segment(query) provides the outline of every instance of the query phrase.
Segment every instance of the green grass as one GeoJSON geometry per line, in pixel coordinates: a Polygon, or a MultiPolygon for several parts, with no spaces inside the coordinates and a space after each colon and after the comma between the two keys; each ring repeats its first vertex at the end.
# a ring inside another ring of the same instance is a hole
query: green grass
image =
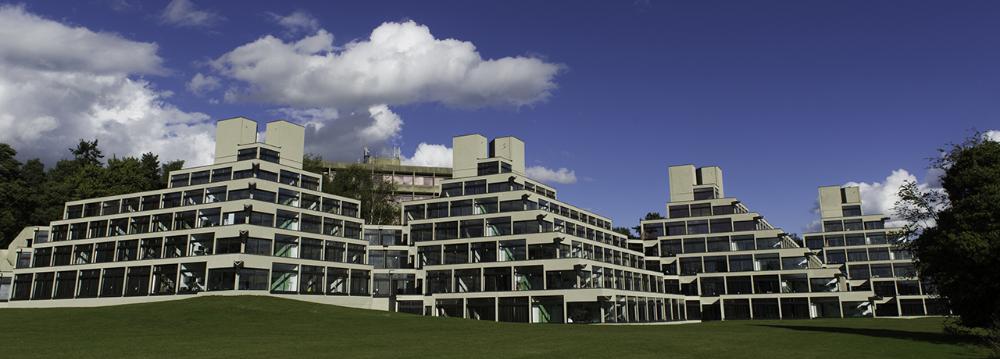
{"type": "Polygon", "coordinates": [[[16,358],[45,357],[99,358],[120,357],[178,358],[183,357],[344,357],[355,358],[438,357],[448,358],[493,357],[707,358],[727,357],[818,358],[907,358],[986,357],[987,349],[942,334],[943,319],[852,319],[781,321],[741,321],[680,325],[586,326],[513,324],[430,317],[352,309],[275,298],[273,297],[207,297],[176,301],[100,308],[2,309],[0,313],[4,345],[16,358]]]}

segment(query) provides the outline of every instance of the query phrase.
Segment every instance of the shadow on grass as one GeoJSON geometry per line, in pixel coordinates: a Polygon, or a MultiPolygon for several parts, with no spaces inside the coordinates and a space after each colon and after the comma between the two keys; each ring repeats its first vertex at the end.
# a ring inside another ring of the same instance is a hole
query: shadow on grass
{"type": "Polygon", "coordinates": [[[981,342],[972,338],[951,335],[943,333],[920,332],[888,329],[863,328],[841,327],[810,326],[765,324],[759,326],[800,331],[860,335],[872,337],[909,340],[925,342],[936,344],[982,344],[981,342]]]}

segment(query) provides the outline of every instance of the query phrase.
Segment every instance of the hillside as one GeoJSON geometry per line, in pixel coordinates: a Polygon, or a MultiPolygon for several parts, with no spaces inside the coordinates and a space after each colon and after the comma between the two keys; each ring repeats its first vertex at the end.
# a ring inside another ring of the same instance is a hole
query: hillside
{"type": "Polygon", "coordinates": [[[479,357],[583,357],[698,358],[766,356],[803,358],[980,357],[987,353],[983,348],[958,342],[940,333],[943,319],[858,319],[790,321],[740,321],[682,325],[586,326],[509,324],[445,318],[436,318],[343,308],[275,298],[273,297],[207,297],[168,302],[97,308],[43,309],[2,309],[0,315],[8,348],[16,348],[15,358],[60,357],[89,358],[126,357],[172,358],[181,357],[305,357],[338,356],[357,358],[416,357],[460,358],[479,357]]]}

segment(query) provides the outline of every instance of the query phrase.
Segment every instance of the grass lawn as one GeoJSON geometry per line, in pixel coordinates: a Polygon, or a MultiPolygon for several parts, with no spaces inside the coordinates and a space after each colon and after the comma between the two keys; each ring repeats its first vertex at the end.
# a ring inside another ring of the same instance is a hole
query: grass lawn
{"type": "Polygon", "coordinates": [[[782,358],[916,358],[983,357],[988,354],[985,348],[955,340],[941,333],[943,319],[853,319],[781,321],[741,321],[680,325],[589,326],[512,324],[420,316],[343,308],[276,298],[274,297],[207,297],[168,302],[96,308],[36,309],[0,309],[5,348],[15,348],[9,358],[210,357],[336,357],[359,358],[423,357],[465,358],[472,357],[582,357],[699,358],[737,357],[782,358]]]}

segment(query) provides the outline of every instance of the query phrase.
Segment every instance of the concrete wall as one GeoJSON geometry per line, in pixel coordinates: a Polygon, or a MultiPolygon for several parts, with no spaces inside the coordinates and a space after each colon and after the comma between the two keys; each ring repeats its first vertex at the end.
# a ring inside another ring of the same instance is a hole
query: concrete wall
{"type": "Polygon", "coordinates": [[[217,122],[216,137],[215,163],[235,162],[237,157],[237,147],[242,144],[248,144],[256,142],[257,130],[257,123],[252,120],[240,117],[223,120],[217,122]]]}
{"type": "Polygon", "coordinates": [[[673,202],[691,201],[694,199],[693,192],[693,188],[696,184],[695,167],[692,165],[682,165],[678,166],[672,166],[668,167],[669,186],[670,193],[669,200],[673,202]]]}
{"type": "Polygon", "coordinates": [[[471,135],[457,136],[453,138],[453,178],[471,177],[477,175],[477,160],[487,158],[487,138],[476,133],[471,135]]]}
{"type": "Polygon", "coordinates": [[[294,168],[301,169],[304,153],[304,145],[305,127],[282,120],[267,123],[266,128],[265,143],[279,148],[280,154],[280,163],[294,168]]]}
{"type": "Polygon", "coordinates": [[[490,144],[491,146],[491,157],[503,158],[509,160],[512,166],[512,171],[519,173],[525,173],[525,145],[523,141],[514,137],[508,136],[494,139],[490,144]]]}

